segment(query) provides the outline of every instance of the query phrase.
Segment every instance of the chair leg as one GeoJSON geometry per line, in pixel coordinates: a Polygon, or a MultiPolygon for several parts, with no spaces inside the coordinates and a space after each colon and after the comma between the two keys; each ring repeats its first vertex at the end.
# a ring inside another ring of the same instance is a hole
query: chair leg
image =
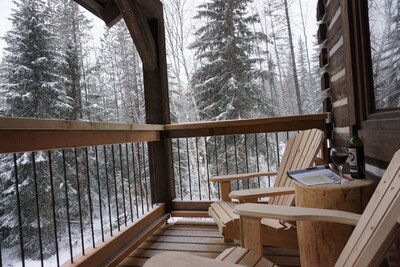
{"type": "Polygon", "coordinates": [[[263,249],[262,245],[261,238],[262,233],[261,228],[262,227],[260,218],[255,218],[243,216],[242,215],[240,220],[241,242],[241,246],[245,248],[253,251],[260,255],[262,255],[263,249]]]}

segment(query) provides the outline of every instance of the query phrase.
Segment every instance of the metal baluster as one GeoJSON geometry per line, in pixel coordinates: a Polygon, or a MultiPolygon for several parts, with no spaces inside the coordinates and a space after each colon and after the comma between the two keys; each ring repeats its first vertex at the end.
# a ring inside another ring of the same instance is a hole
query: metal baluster
{"type": "Polygon", "coordinates": [[[201,189],[200,172],[200,168],[199,157],[198,140],[197,136],[195,139],[196,152],[197,156],[197,165],[198,181],[199,196],[199,200],[202,200],[201,189]]]}
{"type": "MultiPolygon", "coordinates": [[[[267,167],[268,173],[271,169],[270,168],[270,161],[269,148],[268,135],[269,134],[265,133],[266,150],[267,160],[267,167]]],[[[271,179],[269,175],[268,178],[268,187],[271,187],[271,179]]]]}
{"type": "Polygon", "coordinates": [[[139,185],[140,185],[139,189],[140,189],[141,200],[142,216],[144,213],[144,209],[143,194],[142,177],[141,169],[140,152],[140,148],[139,143],[137,143],[137,147],[138,163],[139,179],[139,185]]]}
{"type": "Polygon", "coordinates": [[[127,175],[128,186],[129,196],[129,201],[131,217],[131,222],[133,222],[133,216],[132,199],[132,195],[131,186],[130,177],[129,160],[129,152],[128,145],[126,142],[125,146],[126,156],[127,175]]]}
{"type": "Polygon", "coordinates": [[[35,156],[35,152],[32,152],[33,173],[34,181],[35,198],[36,206],[37,225],[38,229],[39,241],[40,257],[41,261],[41,266],[44,266],[43,259],[43,248],[42,244],[41,225],[40,219],[39,200],[38,187],[37,180],[36,165],[35,156]]]}
{"type": "Polygon", "coordinates": [[[187,155],[187,159],[188,167],[187,165],[188,170],[189,186],[190,201],[191,199],[192,201],[192,190],[191,175],[190,164],[189,151],[189,147],[188,138],[186,138],[186,145],[187,155]]]}
{"type": "Polygon", "coordinates": [[[280,165],[280,161],[279,148],[279,143],[278,134],[277,132],[275,133],[276,139],[276,143],[277,159],[277,167],[281,166],[280,165]]]}
{"type": "Polygon", "coordinates": [[[104,242],[104,230],[103,221],[102,204],[101,192],[100,177],[99,167],[98,154],[98,149],[96,145],[95,149],[96,167],[96,171],[98,184],[98,188],[99,206],[99,210],[100,218],[101,230],[102,242],[104,242]]]}
{"type": "MultiPolygon", "coordinates": [[[[233,138],[234,144],[234,148],[235,162],[236,174],[240,173],[239,172],[238,163],[237,146],[236,143],[237,145],[236,135],[234,135],[233,138]]],[[[240,189],[240,184],[238,180],[237,179],[237,184],[238,188],[236,189],[240,189]]],[[[226,144],[225,142],[225,146],[226,148],[226,144]]]]}
{"type": "Polygon", "coordinates": [[[107,155],[106,146],[103,146],[105,163],[105,167],[106,183],[107,192],[108,206],[110,230],[110,235],[113,236],[112,216],[111,211],[111,202],[110,189],[108,172],[107,161],[107,155]]]}
{"type": "Polygon", "coordinates": [[[208,199],[211,200],[211,193],[210,180],[209,165],[208,152],[207,137],[204,137],[205,147],[205,155],[206,163],[207,177],[208,193],[208,199]]]}
{"type": "MultiPolygon", "coordinates": [[[[217,177],[219,175],[218,160],[217,145],[216,137],[214,137],[215,154],[216,164],[216,173],[217,177]]],[[[220,185],[221,184],[217,183],[217,187],[218,197],[219,201],[221,199],[220,192],[220,185]]]]}
{"type": "Polygon", "coordinates": [[[69,200],[68,193],[68,187],[67,174],[66,167],[65,150],[62,150],[63,166],[63,174],[64,178],[65,194],[66,202],[68,227],[69,246],[70,252],[70,260],[72,264],[73,262],[73,257],[72,238],[70,220],[69,200]]]}
{"type": "Polygon", "coordinates": [[[83,226],[82,213],[81,201],[80,188],[79,176],[78,161],[77,150],[78,149],[74,148],[75,158],[76,175],[77,189],[78,199],[79,215],[80,225],[81,237],[82,251],[82,255],[85,255],[84,240],[83,226]]]}
{"type": "Polygon", "coordinates": [[[120,164],[121,182],[122,192],[123,208],[125,224],[126,227],[127,225],[127,216],[126,209],[125,194],[124,179],[123,172],[122,155],[122,146],[123,145],[119,144],[119,150],[120,164]]]}
{"type": "MultiPolygon", "coordinates": [[[[258,141],[257,134],[254,134],[255,139],[255,143],[256,159],[256,164],[257,172],[260,172],[259,164],[259,160],[258,145],[258,141]]],[[[262,187],[261,186],[260,181],[260,176],[258,176],[258,188],[262,187]]]]}
{"type": "Polygon", "coordinates": [[[133,172],[134,183],[135,201],[136,213],[136,217],[139,218],[138,200],[137,183],[136,174],[136,170],[134,154],[134,147],[132,142],[131,144],[132,156],[132,160],[133,168],[132,166],[133,172]]]}
{"type": "Polygon", "coordinates": [[[86,166],[87,176],[88,195],[89,207],[89,212],[91,228],[92,240],[92,245],[94,249],[95,247],[94,226],[93,223],[93,211],[92,213],[93,207],[91,195],[90,173],[89,166],[89,160],[88,149],[89,148],[85,147],[86,166]]]}
{"type": "Polygon", "coordinates": [[[57,266],[60,266],[58,242],[57,233],[57,223],[56,218],[55,199],[53,178],[52,167],[52,162],[51,151],[48,151],[49,172],[50,180],[51,193],[52,203],[53,220],[54,226],[55,246],[56,252],[56,256],[57,266]]]}
{"type": "MultiPolygon", "coordinates": [[[[246,170],[247,174],[249,171],[249,166],[248,155],[247,140],[247,135],[244,135],[245,151],[245,156],[246,170]]],[[[247,186],[249,190],[250,187],[250,179],[247,179],[247,186]]]]}
{"type": "Polygon", "coordinates": [[[18,219],[19,236],[20,242],[20,250],[21,254],[22,266],[25,267],[25,255],[23,237],[22,224],[21,211],[21,207],[19,191],[18,169],[17,164],[17,159],[16,154],[13,154],[14,169],[15,179],[15,184],[17,201],[18,219]]]}
{"type": "Polygon", "coordinates": [[[120,227],[119,210],[118,200],[117,183],[116,175],[115,162],[115,158],[114,145],[111,145],[112,157],[113,172],[114,180],[114,185],[115,201],[116,205],[117,221],[117,227],[118,231],[120,231],[120,227]]]}
{"type": "Polygon", "coordinates": [[[146,195],[145,193],[146,199],[147,211],[149,211],[149,192],[152,190],[149,190],[147,180],[147,170],[145,148],[145,143],[142,143],[142,151],[143,161],[144,179],[144,187],[146,191],[146,195]]]}
{"type": "Polygon", "coordinates": [[[180,139],[177,139],[178,158],[178,167],[179,171],[180,189],[180,194],[181,200],[183,200],[183,196],[182,183],[182,172],[181,168],[180,151],[180,139]]]}

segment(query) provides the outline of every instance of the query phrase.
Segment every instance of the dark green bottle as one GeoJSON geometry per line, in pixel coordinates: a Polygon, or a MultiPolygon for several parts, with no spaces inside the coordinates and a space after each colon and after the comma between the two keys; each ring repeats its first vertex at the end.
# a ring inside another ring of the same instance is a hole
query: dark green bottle
{"type": "Polygon", "coordinates": [[[364,148],[362,140],[358,137],[358,130],[357,125],[352,125],[352,136],[348,143],[349,157],[350,169],[351,177],[356,179],[360,179],[365,178],[365,161],[364,148]]]}

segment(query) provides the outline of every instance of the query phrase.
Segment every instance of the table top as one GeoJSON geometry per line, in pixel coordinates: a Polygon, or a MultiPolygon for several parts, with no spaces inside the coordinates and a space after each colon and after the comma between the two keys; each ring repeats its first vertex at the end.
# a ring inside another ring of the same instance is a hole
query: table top
{"type": "Polygon", "coordinates": [[[327,190],[340,189],[344,189],[344,190],[348,189],[352,189],[357,187],[361,187],[368,186],[372,185],[373,183],[372,179],[368,178],[360,179],[356,179],[348,178],[347,176],[348,183],[344,184],[334,183],[317,185],[309,186],[307,186],[299,182],[295,181],[295,186],[304,187],[312,189],[319,189],[317,190],[323,189],[327,190]]]}

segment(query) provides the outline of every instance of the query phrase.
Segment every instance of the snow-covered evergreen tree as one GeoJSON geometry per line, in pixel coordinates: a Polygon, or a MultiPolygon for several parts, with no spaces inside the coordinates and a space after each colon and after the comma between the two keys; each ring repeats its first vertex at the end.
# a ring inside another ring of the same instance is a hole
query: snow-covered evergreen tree
{"type": "Polygon", "coordinates": [[[60,73],[62,59],[58,55],[54,45],[54,34],[52,33],[48,24],[48,12],[43,1],[39,0],[28,0],[24,1],[15,1],[16,7],[11,15],[12,29],[6,33],[4,39],[7,43],[1,71],[3,78],[2,90],[6,90],[7,104],[6,115],[20,117],[53,118],[64,118],[70,108],[70,100],[66,95],[63,81],[64,77],[60,73]]]}
{"type": "Polygon", "coordinates": [[[372,14],[378,16],[371,19],[373,21],[377,20],[381,22],[376,24],[376,29],[373,25],[371,40],[375,91],[375,98],[376,108],[380,109],[385,108],[393,108],[400,107],[400,29],[400,1],[396,0],[385,0],[382,8],[372,1],[371,4],[372,14]]]}
{"type": "Polygon", "coordinates": [[[138,53],[135,49],[125,23],[121,21],[106,31],[101,39],[101,48],[100,50],[101,56],[98,60],[98,70],[102,75],[102,83],[100,84],[103,101],[108,114],[106,120],[122,121],[127,122],[143,123],[145,120],[143,84],[141,66],[138,53]]]}
{"type": "MultiPolygon", "coordinates": [[[[3,82],[0,87],[6,92],[6,101],[5,116],[45,118],[65,118],[70,108],[70,99],[66,94],[64,85],[65,78],[62,73],[63,65],[63,59],[57,51],[55,43],[55,35],[49,23],[49,14],[44,2],[39,0],[27,0],[23,1],[15,1],[15,7],[11,16],[12,28],[5,36],[6,45],[1,72],[3,82]]],[[[21,206],[21,222],[26,256],[36,259],[49,257],[55,253],[55,241],[49,185],[48,155],[43,152],[34,153],[15,154],[19,180],[18,184],[21,206]]],[[[13,161],[3,155],[0,164],[1,195],[0,224],[2,230],[6,229],[9,234],[5,241],[8,246],[18,245],[19,239],[19,227],[16,200],[16,190],[14,166],[13,161]]]]}
{"type": "Polygon", "coordinates": [[[196,56],[200,63],[191,81],[195,92],[195,96],[201,119],[206,120],[216,120],[233,119],[272,115],[272,111],[269,109],[267,97],[263,91],[259,78],[259,73],[253,65],[261,59],[254,57],[256,49],[256,34],[250,28],[254,22],[258,22],[258,16],[248,14],[247,6],[252,0],[234,0],[230,1],[218,0],[212,0],[200,5],[197,18],[205,22],[196,32],[197,38],[191,47],[196,50],[196,56]]]}
{"type": "Polygon", "coordinates": [[[51,14],[50,18],[55,32],[57,36],[55,46],[64,59],[63,72],[66,78],[65,81],[66,93],[72,100],[72,108],[68,115],[68,119],[81,119],[85,117],[83,110],[86,105],[82,96],[82,93],[86,97],[87,85],[85,79],[85,74],[84,61],[89,55],[86,48],[89,44],[90,37],[89,32],[92,26],[92,22],[87,18],[80,9],[77,3],[71,0],[49,0],[48,2],[51,9],[51,14]]]}

